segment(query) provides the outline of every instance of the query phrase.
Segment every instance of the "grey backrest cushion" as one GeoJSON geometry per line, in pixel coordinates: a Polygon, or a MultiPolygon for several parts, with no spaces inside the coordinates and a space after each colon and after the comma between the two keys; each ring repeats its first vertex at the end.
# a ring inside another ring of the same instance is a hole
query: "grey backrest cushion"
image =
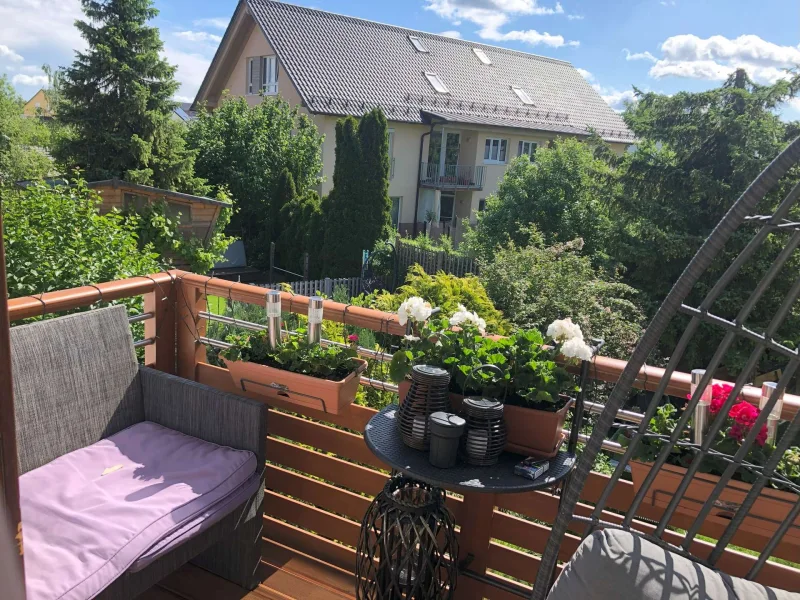
{"type": "Polygon", "coordinates": [[[11,332],[11,349],[18,450],[21,474],[43,465],[62,455],[94,443],[144,419],[143,405],[140,386],[137,376],[138,368],[125,307],[115,306],[14,327],[11,332]]]}

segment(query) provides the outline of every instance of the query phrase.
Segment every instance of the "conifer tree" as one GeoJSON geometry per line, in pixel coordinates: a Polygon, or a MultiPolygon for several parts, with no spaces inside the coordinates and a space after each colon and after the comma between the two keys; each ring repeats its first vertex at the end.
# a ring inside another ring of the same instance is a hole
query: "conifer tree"
{"type": "Polygon", "coordinates": [[[158,14],[151,0],[81,0],[86,21],[76,21],[76,26],[88,45],[86,52],[77,52],[75,61],[64,72],[61,84],[61,100],[56,108],[59,120],[70,127],[70,134],[60,140],[54,152],[63,165],[83,169],[88,180],[120,178],[165,188],[199,191],[202,183],[193,177],[194,154],[186,148],[179,124],[170,120],[176,105],[172,98],[179,86],[174,78],[176,68],[161,57],[163,46],[158,29],[147,24],[158,14]]]}

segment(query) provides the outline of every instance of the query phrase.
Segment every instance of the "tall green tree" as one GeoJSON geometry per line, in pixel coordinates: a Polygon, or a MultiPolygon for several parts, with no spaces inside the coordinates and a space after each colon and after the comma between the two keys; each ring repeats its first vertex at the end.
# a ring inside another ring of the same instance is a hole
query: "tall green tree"
{"type": "Polygon", "coordinates": [[[213,187],[225,186],[237,201],[238,213],[233,216],[230,229],[244,241],[249,263],[264,270],[269,266],[269,244],[277,241],[283,225],[276,217],[285,201],[279,183],[284,172],[290,173],[297,196],[304,197],[320,183],[322,137],[311,120],[281,99],[266,99],[251,108],[245,98],[227,98],[213,112],[202,111],[190,125],[187,137],[188,146],[199,154],[195,163],[196,174],[206,179],[213,187]]]}
{"type": "Polygon", "coordinates": [[[70,134],[60,139],[54,154],[63,164],[81,168],[89,180],[120,178],[164,188],[198,193],[205,191],[202,184],[193,174],[194,153],[187,149],[180,128],[170,118],[176,105],[172,99],[178,86],[174,78],[176,68],[162,58],[163,45],[158,29],[147,24],[158,14],[151,0],[80,0],[87,21],[76,20],[76,26],[88,45],[86,52],[77,52],[75,62],[64,71],[60,83],[60,102],[55,108],[59,120],[69,127],[70,134]]]}
{"type": "Polygon", "coordinates": [[[376,108],[368,113],[359,121],[350,116],[336,122],[336,159],[333,178],[333,188],[323,203],[325,229],[324,238],[324,269],[326,276],[340,277],[353,276],[361,271],[362,250],[373,248],[378,241],[387,237],[391,230],[391,204],[388,194],[389,160],[388,153],[388,131],[387,122],[381,110],[376,108]]]}

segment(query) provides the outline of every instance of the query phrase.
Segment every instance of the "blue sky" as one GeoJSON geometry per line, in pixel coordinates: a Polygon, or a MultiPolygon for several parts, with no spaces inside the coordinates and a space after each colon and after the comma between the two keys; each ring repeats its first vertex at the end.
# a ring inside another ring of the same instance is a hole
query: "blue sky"
{"type": "MultiPolygon", "coordinates": [[[[770,83],[784,76],[783,69],[800,64],[800,2],[792,0],[502,0],[298,0],[302,5],[436,33],[442,33],[567,60],[582,71],[611,106],[618,110],[632,97],[631,86],[670,94],[680,90],[701,90],[718,85],[734,67],[745,66],[757,82],[770,83]]],[[[22,96],[29,97],[42,85],[41,64],[66,65],[82,42],[72,24],[81,15],[79,0],[0,0],[0,73],[7,75],[22,96]]],[[[236,4],[235,0],[155,0],[161,13],[155,23],[160,27],[168,59],[178,65],[179,99],[192,99],[236,4]]],[[[800,100],[796,100],[782,110],[786,118],[800,118],[800,100]]]]}

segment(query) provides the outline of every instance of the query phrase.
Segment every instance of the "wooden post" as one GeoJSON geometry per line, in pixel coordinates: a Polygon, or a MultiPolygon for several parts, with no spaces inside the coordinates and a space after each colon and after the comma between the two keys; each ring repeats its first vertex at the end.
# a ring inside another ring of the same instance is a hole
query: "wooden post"
{"type": "MultiPolygon", "coordinates": [[[[465,565],[466,569],[484,575],[488,564],[488,557],[495,500],[494,494],[486,493],[470,493],[464,495],[460,518],[461,530],[459,541],[459,562],[465,565]]],[[[479,600],[483,598],[481,586],[465,576],[460,576],[456,591],[456,600],[479,600]]]]}
{"type": "MultiPolygon", "coordinates": [[[[19,581],[24,581],[23,548],[21,514],[20,508],[18,472],[18,462],[11,362],[10,331],[10,323],[3,237],[2,206],[0,201],[0,470],[0,484],[3,497],[1,504],[4,508],[0,516],[8,524],[11,534],[16,536],[16,544],[10,544],[14,549],[14,571],[19,574],[19,581]]],[[[25,597],[24,590],[20,593],[18,586],[12,581],[7,583],[10,597],[16,599],[25,597]]],[[[8,539],[1,542],[4,548],[8,546],[8,539]]]]}
{"type": "Polygon", "coordinates": [[[145,339],[153,338],[155,343],[145,347],[145,364],[161,371],[172,374],[176,374],[176,311],[177,307],[176,284],[171,282],[157,285],[155,290],[144,295],[144,312],[154,314],[154,318],[145,321],[145,339]]]}
{"type": "Polygon", "coordinates": [[[200,319],[198,312],[206,310],[207,302],[204,293],[196,287],[184,285],[179,279],[175,284],[177,301],[177,321],[176,325],[177,343],[177,374],[181,377],[192,380],[196,380],[196,366],[198,362],[205,363],[206,359],[205,354],[206,350],[205,345],[199,342],[198,338],[205,336],[206,324],[204,319],[200,319]]]}

